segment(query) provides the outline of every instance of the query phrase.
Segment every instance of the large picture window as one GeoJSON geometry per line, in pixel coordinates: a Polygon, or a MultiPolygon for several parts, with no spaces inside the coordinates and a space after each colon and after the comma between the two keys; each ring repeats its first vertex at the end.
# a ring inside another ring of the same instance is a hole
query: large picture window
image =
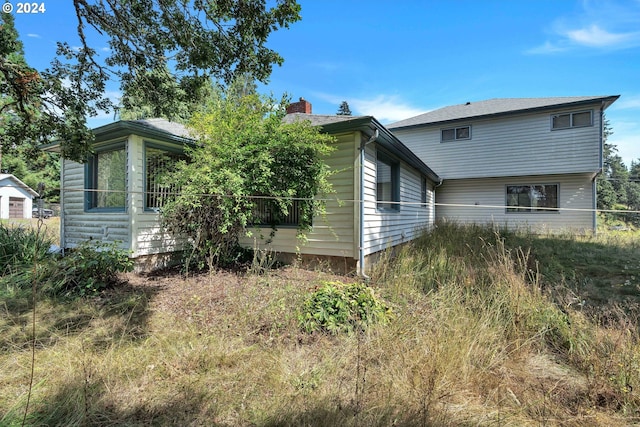
{"type": "Polygon", "coordinates": [[[535,185],[507,185],[506,190],[507,213],[552,212],[557,212],[558,202],[559,184],[537,184],[535,185]]]}
{"type": "Polygon", "coordinates": [[[187,158],[182,152],[176,151],[171,151],[148,144],[145,147],[145,209],[150,210],[156,210],[164,206],[164,204],[179,192],[179,188],[175,183],[169,182],[168,175],[175,170],[177,162],[187,158]]]}
{"type": "Polygon", "coordinates": [[[399,204],[400,182],[399,163],[382,153],[378,153],[376,165],[376,191],[377,209],[384,211],[398,211],[400,208],[399,204]]]}
{"type": "Polygon", "coordinates": [[[86,167],[87,187],[87,208],[92,209],[119,210],[124,210],[126,205],[126,192],[127,160],[125,146],[124,144],[121,144],[98,150],[89,160],[86,167]]]}

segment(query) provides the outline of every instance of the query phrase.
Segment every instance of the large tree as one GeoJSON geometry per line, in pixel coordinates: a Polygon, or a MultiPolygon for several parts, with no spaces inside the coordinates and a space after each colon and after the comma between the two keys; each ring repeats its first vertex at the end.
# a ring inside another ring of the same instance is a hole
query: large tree
{"type": "Polygon", "coordinates": [[[238,74],[248,74],[265,83],[271,73],[273,65],[283,63],[283,57],[265,45],[271,32],[288,26],[300,19],[300,7],[295,0],[278,0],[269,8],[264,0],[73,0],[80,48],[72,48],[68,40],[58,43],[58,58],[54,59],[49,69],[37,72],[10,55],[21,51],[10,15],[4,13],[0,49],[0,73],[4,78],[0,95],[12,105],[2,112],[11,112],[12,121],[3,124],[5,138],[17,144],[27,141],[35,144],[54,138],[61,142],[62,156],[80,161],[84,160],[92,135],[86,125],[86,118],[114,107],[104,95],[106,84],[111,78],[119,82],[124,95],[123,103],[150,105],[154,115],[172,116],[176,100],[196,98],[212,79],[228,83],[238,74]],[[105,58],[100,58],[95,47],[87,41],[97,33],[107,38],[111,53],[105,58]]]}

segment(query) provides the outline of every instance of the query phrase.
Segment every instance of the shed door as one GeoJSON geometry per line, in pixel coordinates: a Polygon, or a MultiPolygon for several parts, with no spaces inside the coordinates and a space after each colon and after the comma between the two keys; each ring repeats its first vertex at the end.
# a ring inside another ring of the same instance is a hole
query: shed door
{"type": "Polygon", "coordinates": [[[24,198],[19,198],[9,197],[9,218],[24,218],[24,198]]]}

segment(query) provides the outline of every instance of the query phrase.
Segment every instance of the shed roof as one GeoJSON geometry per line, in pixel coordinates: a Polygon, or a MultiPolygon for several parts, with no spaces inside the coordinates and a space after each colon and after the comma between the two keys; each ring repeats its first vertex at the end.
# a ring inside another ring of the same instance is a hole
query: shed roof
{"type": "Polygon", "coordinates": [[[410,118],[387,125],[388,129],[396,129],[441,123],[465,119],[514,114],[533,111],[553,109],[563,107],[577,106],[602,102],[606,108],[618,99],[620,95],[612,95],[608,96],[549,97],[539,98],[498,98],[444,107],[410,118]]]}
{"type": "MultiPolygon", "coordinates": [[[[14,182],[13,186],[21,189],[29,193],[31,196],[36,197],[38,196],[38,193],[15,176],[11,174],[0,174],[0,183],[5,180],[13,181],[14,182]]],[[[0,186],[5,187],[7,185],[0,185],[0,186]]]]}

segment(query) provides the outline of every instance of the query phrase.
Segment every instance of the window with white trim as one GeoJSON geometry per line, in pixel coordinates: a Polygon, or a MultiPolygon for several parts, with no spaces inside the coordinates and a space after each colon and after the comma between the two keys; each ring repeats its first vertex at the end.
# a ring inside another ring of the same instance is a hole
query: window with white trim
{"type": "Polygon", "coordinates": [[[460,140],[467,140],[471,139],[471,126],[454,127],[453,128],[441,129],[441,142],[446,142],[460,140]]]}
{"type": "Polygon", "coordinates": [[[127,197],[126,193],[127,177],[127,162],[126,147],[124,142],[104,147],[98,148],[95,152],[89,159],[85,167],[86,186],[86,209],[94,209],[120,211],[125,210],[127,197]]]}
{"type": "Polygon", "coordinates": [[[587,127],[593,125],[593,117],[592,110],[586,110],[588,111],[573,112],[569,113],[557,114],[551,116],[551,126],[552,130],[569,129],[579,127],[587,127]]]}
{"type": "Polygon", "coordinates": [[[399,202],[400,200],[400,167],[399,162],[378,151],[376,163],[376,191],[377,209],[383,211],[396,211],[400,210],[399,202]]]}
{"type": "Polygon", "coordinates": [[[537,212],[548,213],[557,212],[558,204],[559,184],[533,184],[529,185],[506,185],[506,197],[507,213],[528,213],[537,212]]]}

